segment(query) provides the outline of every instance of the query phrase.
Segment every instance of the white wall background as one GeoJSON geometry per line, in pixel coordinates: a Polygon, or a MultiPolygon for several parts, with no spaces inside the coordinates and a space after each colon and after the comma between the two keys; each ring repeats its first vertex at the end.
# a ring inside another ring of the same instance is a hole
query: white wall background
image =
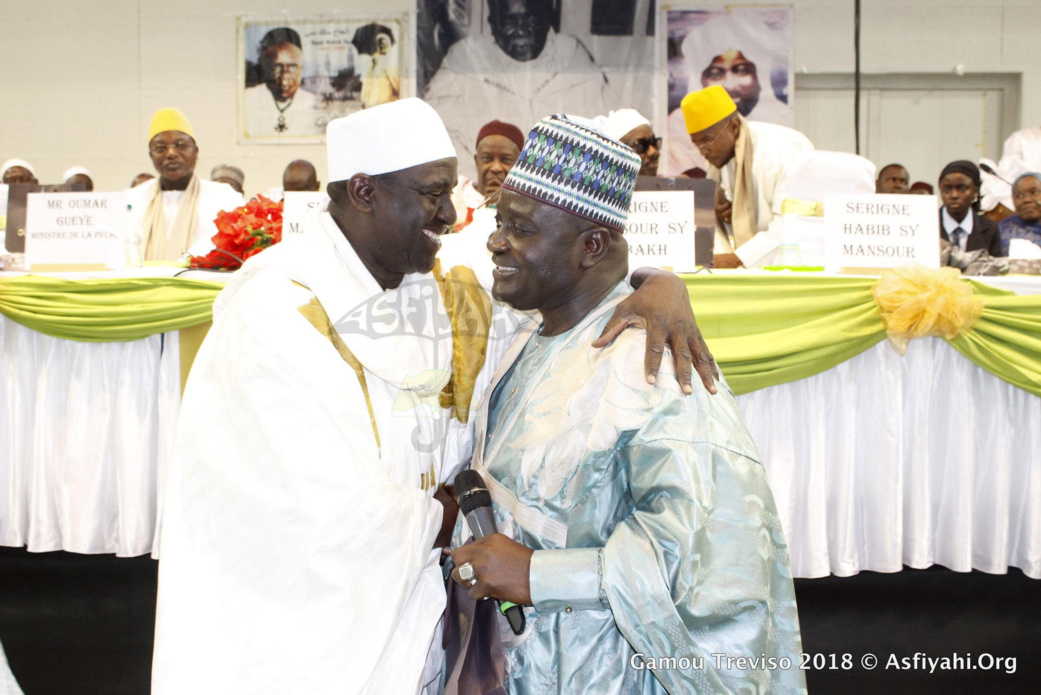
{"type": "MultiPolygon", "coordinates": [[[[121,189],[140,171],[152,171],[146,148],[147,122],[156,108],[175,105],[187,113],[196,131],[200,148],[198,171],[205,177],[213,165],[226,161],[245,170],[247,194],[279,185],[285,164],[298,157],[313,160],[325,182],[324,147],[311,145],[240,146],[235,133],[237,62],[236,16],[321,15],[350,17],[407,13],[414,0],[296,0],[291,5],[281,0],[0,0],[0,63],[5,69],[0,85],[0,160],[15,156],[32,161],[42,182],[56,182],[66,167],[82,164],[93,170],[98,189],[121,189]]],[[[1041,125],[1041,62],[1038,58],[1041,0],[863,0],[862,37],[862,71],[866,73],[952,73],[958,64],[967,73],[1022,73],[1021,124],[1041,125]]],[[[794,0],[796,11],[795,69],[809,73],[851,72],[853,68],[853,0],[794,0]]],[[[906,123],[906,129],[932,130],[936,123],[906,123]]],[[[938,162],[958,158],[961,154],[934,153],[938,162]]],[[[699,6],[691,2],[673,2],[673,6],[699,6]]]]}

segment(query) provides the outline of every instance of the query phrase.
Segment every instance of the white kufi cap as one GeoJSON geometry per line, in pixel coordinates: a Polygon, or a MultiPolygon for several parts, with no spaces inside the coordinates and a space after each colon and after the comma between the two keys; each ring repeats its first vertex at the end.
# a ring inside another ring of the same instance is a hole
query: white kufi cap
{"type": "Polygon", "coordinates": [[[21,167],[27,170],[33,177],[38,176],[31,164],[24,160],[18,159],[9,159],[0,166],[0,178],[12,167],[21,167]]]}
{"type": "Polygon", "coordinates": [[[93,178],[91,173],[87,168],[80,166],[72,166],[63,173],[62,178],[63,182],[78,174],[84,175],[91,179],[93,178]]]}
{"type": "Polygon", "coordinates": [[[333,182],[347,180],[359,173],[374,175],[398,171],[422,164],[457,156],[449,135],[440,117],[432,107],[418,98],[407,98],[365,109],[332,121],[328,124],[326,134],[329,181],[333,182]]]}
{"type": "Polygon", "coordinates": [[[625,135],[634,129],[643,125],[650,126],[650,122],[641,114],[637,110],[630,108],[625,108],[611,111],[606,118],[606,133],[613,139],[618,140],[625,135]]]}
{"type": "Polygon", "coordinates": [[[711,64],[715,58],[731,50],[740,51],[748,61],[756,65],[757,74],[764,94],[770,90],[770,74],[778,57],[783,55],[786,49],[777,42],[790,35],[783,31],[774,30],[769,24],[771,13],[764,13],[765,18],[758,16],[745,17],[727,13],[708,15],[705,20],[691,28],[681,44],[681,51],[686,60],[689,78],[688,91],[694,92],[701,84],[701,75],[711,64]]]}

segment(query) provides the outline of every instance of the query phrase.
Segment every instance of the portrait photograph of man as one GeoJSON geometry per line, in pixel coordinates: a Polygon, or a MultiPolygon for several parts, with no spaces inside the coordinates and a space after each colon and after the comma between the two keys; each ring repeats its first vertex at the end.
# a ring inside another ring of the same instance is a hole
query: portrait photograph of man
{"type": "Polygon", "coordinates": [[[666,13],[668,106],[666,152],[662,169],[666,175],[681,175],[694,169],[706,169],[704,157],[690,144],[679,103],[687,93],[714,85],[723,87],[737,106],[737,111],[748,120],[766,122],[790,127],[795,123],[792,99],[793,81],[791,74],[792,37],[792,14],[790,8],[733,8],[713,10],[671,10],[666,13]]]}
{"type": "Polygon", "coordinates": [[[318,101],[315,94],[301,87],[304,66],[301,36],[295,29],[288,27],[278,27],[267,31],[258,43],[259,83],[246,89],[245,102],[248,136],[259,136],[276,134],[311,135],[323,132],[315,112],[318,101]]]}
{"type": "Polygon", "coordinates": [[[448,128],[460,158],[460,173],[472,178],[475,137],[483,124],[493,118],[527,126],[548,114],[564,112],[597,116],[618,108],[638,107],[651,112],[654,56],[653,12],[650,5],[631,0],[472,0],[464,4],[439,0],[417,0],[417,94],[438,111],[448,128]]]}
{"type": "Polygon", "coordinates": [[[328,121],[372,106],[396,100],[401,96],[400,68],[403,21],[397,18],[353,21],[311,19],[283,20],[240,20],[239,49],[243,76],[240,103],[240,136],[243,141],[263,143],[302,143],[323,141],[328,121]]]}

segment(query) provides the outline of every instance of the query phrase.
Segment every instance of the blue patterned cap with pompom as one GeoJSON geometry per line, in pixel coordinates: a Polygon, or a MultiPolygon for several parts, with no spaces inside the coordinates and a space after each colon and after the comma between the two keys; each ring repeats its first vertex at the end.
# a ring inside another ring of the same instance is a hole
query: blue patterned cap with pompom
{"type": "Polygon", "coordinates": [[[641,162],[640,158],[633,150],[607,135],[592,121],[562,114],[558,114],[540,120],[531,130],[516,163],[501,187],[547,203],[597,223],[620,231],[624,229],[641,162]]]}

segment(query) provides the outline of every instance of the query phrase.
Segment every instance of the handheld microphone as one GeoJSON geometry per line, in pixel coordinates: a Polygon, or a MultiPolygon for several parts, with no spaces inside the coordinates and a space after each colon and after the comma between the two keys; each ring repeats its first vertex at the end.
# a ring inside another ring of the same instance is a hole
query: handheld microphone
{"type": "MultiPolygon", "coordinates": [[[[497,532],[491,504],[491,497],[480,474],[472,470],[464,470],[457,475],[454,482],[460,510],[464,515],[468,525],[475,538],[479,539],[497,532]]],[[[506,617],[514,634],[519,635],[524,632],[526,620],[522,607],[509,601],[501,601],[495,599],[500,611],[506,617]]]]}
{"type": "Polygon", "coordinates": [[[989,174],[994,176],[1008,185],[1012,186],[1012,184],[1001,176],[995,170],[985,163],[981,162],[978,167],[983,171],[989,174]]]}

